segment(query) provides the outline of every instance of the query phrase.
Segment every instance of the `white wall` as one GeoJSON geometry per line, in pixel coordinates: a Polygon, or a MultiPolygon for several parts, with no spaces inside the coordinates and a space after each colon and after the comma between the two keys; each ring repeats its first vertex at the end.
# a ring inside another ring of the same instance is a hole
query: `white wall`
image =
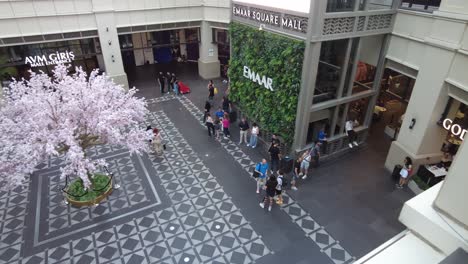
{"type": "Polygon", "coordinates": [[[384,35],[375,35],[371,36],[363,37],[361,39],[361,45],[359,57],[359,60],[367,63],[371,65],[376,66],[377,64],[384,37],[384,35]]]}
{"type": "Polygon", "coordinates": [[[206,20],[216,22],[229,23],[230,13],[230,0],[137,0],[102,0],[98,1],[88,0],[36,0],[34,1],[0,1],[0,38],[70,32],[93,30],[97,30],[96,12],[114,12],[115,19],[113,23],[118,27],[155,24],[206,20]]]}

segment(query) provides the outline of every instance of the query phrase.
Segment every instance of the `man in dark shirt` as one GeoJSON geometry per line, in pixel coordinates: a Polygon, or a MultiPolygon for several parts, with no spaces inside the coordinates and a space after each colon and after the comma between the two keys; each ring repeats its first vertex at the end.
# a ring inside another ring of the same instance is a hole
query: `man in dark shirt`
{"type": "Polygon", "coordinates": [[[223,96],[222,105],[224,111],[230,113],[231,111],[230,112],[231,108],[231,103],[227,97],[225,96],[223,96]]]}
{"type": "Polygon", "coordinates": [[[247,135],[249,128],[250,128],[248,123],[245,118],[242,118],[240,124],[239,122],[240,133],[240,137],[239,144],[242,144],[243,140],[248,146],[247,135]]]}
{"type": "Polygon", "coordinates": [[[269,150],[270,155],[271,159],[271,172],[272,174],[278,171],[279,169],[279,162],[281,157],[278,143],[273,143],[269,150]]]}

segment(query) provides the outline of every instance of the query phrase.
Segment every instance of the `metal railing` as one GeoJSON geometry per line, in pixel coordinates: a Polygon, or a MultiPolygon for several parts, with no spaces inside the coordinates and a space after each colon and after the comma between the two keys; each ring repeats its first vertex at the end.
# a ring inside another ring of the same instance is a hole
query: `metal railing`
{"type": "Polygon", "coordinates": [[[401,9],[405,9],[417,11],[427,12],[431,12],[438,10],[441,2],[441,0],[403,0],[400,7],[401,9]]]}

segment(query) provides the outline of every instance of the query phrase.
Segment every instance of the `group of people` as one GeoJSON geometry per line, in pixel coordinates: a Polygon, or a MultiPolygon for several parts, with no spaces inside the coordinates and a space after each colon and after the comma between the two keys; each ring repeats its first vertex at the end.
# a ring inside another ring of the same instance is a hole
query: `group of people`
{"type": "MultiPolygon", "coordinates": [[[[265,190],[265,195],[259,204],[263,208],[268,205],[268,209],[270,212],[274,201],[279,205],[283,204],[282,192],[288,184],[288,181],[285,177],[284,169],[280,168],[280,164],[282,157],[280,147],[280,140],[274,133],[271,140],[271,144],[268,151],[270,155],[270,165],[265,158],[255,166],[253,176],[256,180],[256,193],[260,193],[260,190],[265,190]]],[[[308,149],[298,156],[293,165],[294,169],[292,174],[291,187],[292,190],[298,190],[296,186],[298,179],[302,178],[303,180],[307,179],[310,166],[312,162],[316,168],[319,164],[319,160],[321,153],[322,144],[318,139],[312,148],[308,149]]]]}
{"type": "Polygon", "coordinates": [[[175,73],[166,72],[168,73],[164,74],[163,72],[159,72],[158,77],[158,82],[160,87],[160,91],[162,94],[166,92],[166,86],[167,88],[167,92],[169,92],[173,91],[176,95],[180,95],[178,79],[176,77],[175,73]]]}

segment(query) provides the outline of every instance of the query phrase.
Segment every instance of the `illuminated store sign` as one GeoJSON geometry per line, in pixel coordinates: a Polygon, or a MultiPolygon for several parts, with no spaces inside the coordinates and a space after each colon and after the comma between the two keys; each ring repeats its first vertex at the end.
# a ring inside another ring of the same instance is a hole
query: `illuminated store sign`
{"type": "Polygon", "coordinates": [[[233,16],[251,20],[264,24],[266,24],[281,28],[300,32],[305,33],[307,32],[307,24],[308,18],[299,16],[286,14],[262,9],[259,8],[243,6],[244,5],[233,4],[232,11],[233,16]]]}
{"type": "Polygon", "coordinates": [[[467,130],[462,128],[461,126],[457,124],[453,124],[453,120],[446,118],[443,122],[443,126],[446,130],[450,131],[453,135],[457,136],[461,139],[464,140],[464,138],[467,132],[468,132],[467,130]]]}
{"type": "Polygon", "coordinates": [[[30,64],[31,67],[39,67],[49,65],[53,65],[63,63],[70,63],[74,60],[75,56],[73,52],[74,51],[66,51],[64,52],[58,52],[47,55],[49,56],[44,55],[28,56],[25,60],[25,64],[30,64]]]}
{"type": "Polygon", "coordinates": [[[243,75],[244,77],[249,79],[254,82],[258,83],[259,85],[263,85],[265,88],[271,90],[269,91],[273,91],[273,90],[272,86],[273,82],[272,78],[269,78],[265,76],[261,76],[250,69],[249,67],[245,66],[244,65],[243,71],[243,75]]]}

